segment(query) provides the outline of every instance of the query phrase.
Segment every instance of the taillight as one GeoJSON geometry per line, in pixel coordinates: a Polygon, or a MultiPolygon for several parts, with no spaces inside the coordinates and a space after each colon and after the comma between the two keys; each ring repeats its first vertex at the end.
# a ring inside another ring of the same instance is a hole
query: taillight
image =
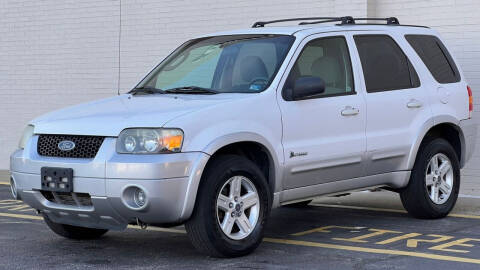
{"type": "Polygon", "coordinates": [[[469,118],[471,118],[473,110],[473,96],[471,88],[468,85],[467,88],[469,100],[469,118]]]}

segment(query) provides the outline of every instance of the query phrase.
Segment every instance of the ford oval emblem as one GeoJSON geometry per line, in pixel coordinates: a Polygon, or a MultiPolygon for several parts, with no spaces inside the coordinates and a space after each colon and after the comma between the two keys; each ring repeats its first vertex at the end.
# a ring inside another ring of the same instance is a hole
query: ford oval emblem
{"type": "Polygon", "coordinates": [[[61,141],[58,145],[58,149],[60,149],[62,151],[70,151],[74,149],[75,147],[75,143],[73,141],[65,140],[63,141],[61,141]]]}

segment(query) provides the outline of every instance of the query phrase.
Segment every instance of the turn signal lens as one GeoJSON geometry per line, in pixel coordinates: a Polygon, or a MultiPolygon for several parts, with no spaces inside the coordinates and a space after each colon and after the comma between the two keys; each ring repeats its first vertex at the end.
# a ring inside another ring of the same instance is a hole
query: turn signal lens
{"type": "Polygon", "coordinates": [[[173,134],[165,134],[164,137],[161,138],[161,145],[163,145],[163,147],[169,151],[175,152],[179,150],[181,147],[183,139],[183,135],[180,135],[176,133],[171,133],[173,134]]]}
{"type": "Polygon", "coordinates": [[[468,85],[467,87],[468,94],[469,100],[469,118],[473,117],[472,116],[473,108],[473,94],[471,89],[468,85]]]}

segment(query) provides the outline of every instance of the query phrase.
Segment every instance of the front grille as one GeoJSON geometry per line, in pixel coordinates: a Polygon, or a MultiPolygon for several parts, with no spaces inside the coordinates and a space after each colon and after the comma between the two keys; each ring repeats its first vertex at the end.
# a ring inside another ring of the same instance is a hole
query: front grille
{"type": "Polygon", "coordinates": [[[73,158],[94,158],[103,142],[105,137],[95,136],[64,135],[40,135],[37,146],[37,151],[39,155],[44,156],[54,157],[73,158]],[[59,149],[58,144],[63,141],[71,141],[75,143],[75,147],[69,151],[63,151],[59,149]]]}
{"type": "Polygon", "coordinates": [[[86,193],[73,193],[59,192],[45,191],[41,191],[41,193],[48,201],[60,204],[74,206],[92,206],[92,203],[90,195],[86,193]]]}

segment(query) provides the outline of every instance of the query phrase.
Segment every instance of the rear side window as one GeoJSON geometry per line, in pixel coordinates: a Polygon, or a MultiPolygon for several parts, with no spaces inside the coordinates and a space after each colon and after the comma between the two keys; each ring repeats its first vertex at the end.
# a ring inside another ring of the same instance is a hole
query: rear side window
{"type": "Polygon", "coordinates": [[[441,84],[459,82],[461,78],[458,70],[451,56],[446,48],[441,41],[437,37],[428,35],[406,35],[405,37],[407,40],[417,53],[425,64],[435,79],[441,84]]]}
{"type": "Polygon", "coordinates": [[[415,88],[420,86],[420,82],[417,74],[407,57],[393,39],[387,35],[356,35],[354,38],[359,54],[364,74],[367,92],[371,93],[376,92],[404,89],[415,88]]]}

